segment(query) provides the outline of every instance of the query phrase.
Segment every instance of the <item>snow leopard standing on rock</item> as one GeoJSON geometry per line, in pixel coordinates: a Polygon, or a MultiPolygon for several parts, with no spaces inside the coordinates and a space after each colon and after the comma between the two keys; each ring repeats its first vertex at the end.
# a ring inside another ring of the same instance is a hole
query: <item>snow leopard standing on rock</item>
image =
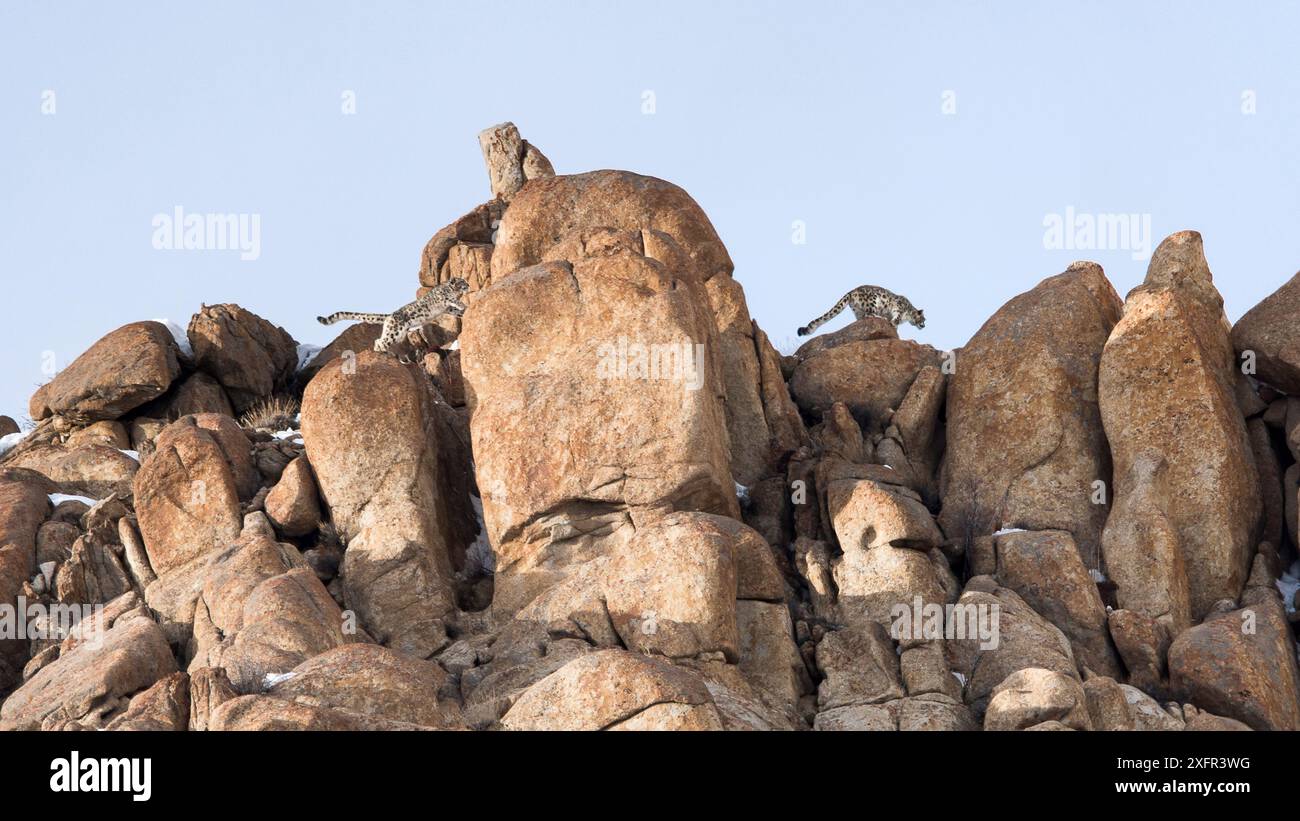
{"type": "Polygon", "coordinates": [[[864,285],[854,289],[842,297],[830,310],[797,331],[799,336],[807,336],[840,313],[846,306],[852,309],[856,320],[860,320],[870,316],[882,317],[891,321],[896,327],[903,322],[908,322],[919,328],[924,328],[925,324],[924,312],[914,307],[907,298],[880,287],[864,285]]]}
{"type": "Polygon", "coordinates": [[[390,314],[341,311],[326,317],[317,317],[321,324],[330,325],[340,321],[355,321],[367,324],[383,324],[382,334],[373,345],[376,352],[387,352],[410,331],[432,322],[441,314],[463,315],[465,308],[462,299],[469,289],[468,282],[462,278],[453,278],[433,288],[425,295],[390,314]]]}

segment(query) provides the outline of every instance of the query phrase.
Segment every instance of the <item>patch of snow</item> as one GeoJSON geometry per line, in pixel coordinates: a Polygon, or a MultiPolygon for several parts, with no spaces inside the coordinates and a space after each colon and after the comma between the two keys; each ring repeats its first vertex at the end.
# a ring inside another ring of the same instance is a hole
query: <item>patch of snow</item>
{"type": "Polygon", "coordinates": [[[276,432],[272,434],[275,439],[282,440],[289,440],[291,444],[304,444],[300,430],[292,429],[285,430],[276,432]]]}
{"type": "Polygon", "coordinates": [[[1300,560],[1297,560],[1275,583],[1282,597],[1287,613],[1292,613],[1296,612],[1295,603],[1295,595],[1300,586],[1300,560]]]}
{"type": "Polygon", "coordinates": [[[38,566],[40,573],[45,580],[47,589],[53,589],[53,579],[57,564],[53,561],[47,561],[38,566]]]}
{"type": "Polygon", "coordinates": [[[445,346],[444,350],[448,350],[450,351],[455,350],[459,350],[459,339],[457,338],[449,345],[445,346]]]}
{"type": "Polygon", "coordinates": [[[749,488],[735,481],[735,489],[736,495],[742,504],[748,504],[750,500],[749,495],[749,488]]]}
{"type": "Polygon", "coordinates": [[[481,498],[471,494],[470,499],[479,527],[478,535],[474,542],[466,550],[465,571],[471,575],[475,575],[478,570],[490,576],[495,570],[495,554],[489,541],[483,514],[483,508],[481,498]]]}
{"type": "Polygon", "coordinates": [[[0,437],[0,456],[2,456],[15,447],[25,438],[29,435],[31,431],[22,431],[0,437]]]}
{"type": "Polygon", "coordinates": [[[52,504],[56,506],[65,501],[77,501],[81,502],[93,508],[99,501],[84,496],[64,494],[54,493],[56,494],[49,494],[49,498],[52,504]]]}
{"type": "Polygon", "coordinates": [[[960,685],[964,687],[966,684],[966,677],[962,673],[955,671],[951,671],[953,676],[956,678],[960,685]]]}
{"type": "Polygon", "coordinates": [[[194,356],[194,352],[187,333],[186,329],[168,319],[155,319],[154,321],[166,326],[176,342],[177,345],[186,358],[193,360],[194,356]]]}
{"type": "Polygon", "coordinates": [[[1015,533],[1029,532],[1022,528],[1009,528],[1005,527],[992,534],[994,537],[1004,535],[1015,533]]]}
{"type": "Polygon", "coordinates": [[[301,371],[309,365],[319,354],[324,349],[320,346],[304,343],[300,343],[297,348],[298,361],[297,370],[301,371]]]}
{"type": "Polygon", "coordinates": [[[1094,583],[1101,584],[1109,581],[1106,575],[1098,569],[1089,569],[1089,574],[1094,583]]]}
{"type": "Polygon", "coordinates": [[[293,678],[298,674],[291,671],[289,672],[276,674],[274,673],[265,673],[262,684],[264,690],[269,689],[275,685],[293,678]]]}
{"type": "Polygon", "coordinates": [[[134,450],[120,449],[120,452],[138,462],[140,461],[139,451],[134,450]]]}

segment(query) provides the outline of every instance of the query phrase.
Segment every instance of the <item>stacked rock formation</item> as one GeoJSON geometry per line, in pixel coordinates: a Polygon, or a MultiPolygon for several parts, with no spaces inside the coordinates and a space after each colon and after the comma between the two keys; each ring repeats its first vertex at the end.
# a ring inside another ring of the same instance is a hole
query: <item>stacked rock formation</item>
{"type": "Polygon", "coordinates": [[[411,333],[399,358],[373,352],[374,327],[354,326],[310,359],[285,331],[237,305],[203,306],[186,329],[140,321],[110,332],[31,398],[32,432],[0,419],[0,606],[23,609],[24,633],[0,636],[0,727],[14,729],[650,729],[923,730],[1300,729],[1300,685],[1294,636],[1300,433],[1300,275],[1230,327],[1196,232],[1175,233],[1157,248],[1144,283],[1121,301],[1099,266],[1081,261],[1006,302],[961,350],[944,352],[905,338],[885,319],[861,319],[782,356],[752,319],[727,249],[698,203],[673,183],[621,170],[561,175],[506,123],[479,135],[493,197],[434,234],[420,257],[420,290],[459,276],[471,283],[466,314],[411,333]],[[62,624],[58,607],[97,617],[62,624]]]}

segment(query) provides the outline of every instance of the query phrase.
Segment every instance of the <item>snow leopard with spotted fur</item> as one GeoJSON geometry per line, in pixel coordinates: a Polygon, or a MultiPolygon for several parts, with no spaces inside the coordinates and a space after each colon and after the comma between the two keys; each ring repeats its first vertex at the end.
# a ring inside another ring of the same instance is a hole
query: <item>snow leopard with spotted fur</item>
{"type": "Polygon", "coordinates": [[[903,322],[908,322],[919,328],[925,328],[924,312],[918,309],[906,298],[881,287],[864,285],[854,289],[843,296],[830,310],[797,331],[799,336],[806,336],[836,316],[848,306],[853,312],[856,320],[860,320],[870,316],[882,317],[891,321],[896,327],[903,322]]]}
{"type": "Polygon", "coordinates": [[[423,296],[390,314],[341,311],[326,317],[317,317],[321,324],[330,325],[340,321],[355,321],[367,324],[383,324],[382,334],[374,344],[374,351],[387,352],[410,331],[433,321],[442,314],[463,315],[465,308],[462,300],[469,288],[467,281],[461,278],[453,278],[435,287],[423,296]]]}

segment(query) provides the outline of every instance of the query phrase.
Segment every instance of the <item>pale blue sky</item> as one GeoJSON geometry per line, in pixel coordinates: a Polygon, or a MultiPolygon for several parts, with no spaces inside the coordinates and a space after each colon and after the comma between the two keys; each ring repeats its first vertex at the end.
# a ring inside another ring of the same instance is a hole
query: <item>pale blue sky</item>
{"type": "Polygon", "coordinates": [[[1122,295],[1141,279],[1146,264],[1126,250],[1056,250],[1043,247],[1046,214],[1149,213],[1154,242],[1176,229],[1198,228],[1232,320],[1300,269],[1300,67],[1295,52],[1300,13],[1294,3],[721,2],[267,3],[30,3],[8,0],[0,9],[0,411],[22,418],[47,350],[64,366],[96,338],[127,321],[167,317],[184,324],[201,303],[237,302],[316,344],[332,337],[313,317],[337,309],[386,310],[412,298],[421,248],[435,231],[488,197],[476,140],[479,129],[509,118],[549,156],[560,173],[622,167],[680,183],[703,205],[730,250],[755,318],[778,343],[858,283],[878,284],[905,293],[928,314],[920,339],[945,349],[961,345],[1001,303],[1079,258],[1099,260],[1122,295]],[[242,262],[237,252],[154,250],[151,219],[179,205],[189,212],[260,214],[261,255],[242,262]],[[341,114],[342,91],[356,92],[357,114],[341,114]],[[795,220],[806,224],[806,245],[790,241],[795,220]],[[641,113],[645,90],[655,92],[655,114],[641,113]],[[1253,91],[1256,114],[1242,113],[1244,91],[1253,91]],[[55,114],[41,113],[46,90],[54,91],[55,114]],[[943,112],[947,90],[955,92],[956,114],[943,112]]]}

